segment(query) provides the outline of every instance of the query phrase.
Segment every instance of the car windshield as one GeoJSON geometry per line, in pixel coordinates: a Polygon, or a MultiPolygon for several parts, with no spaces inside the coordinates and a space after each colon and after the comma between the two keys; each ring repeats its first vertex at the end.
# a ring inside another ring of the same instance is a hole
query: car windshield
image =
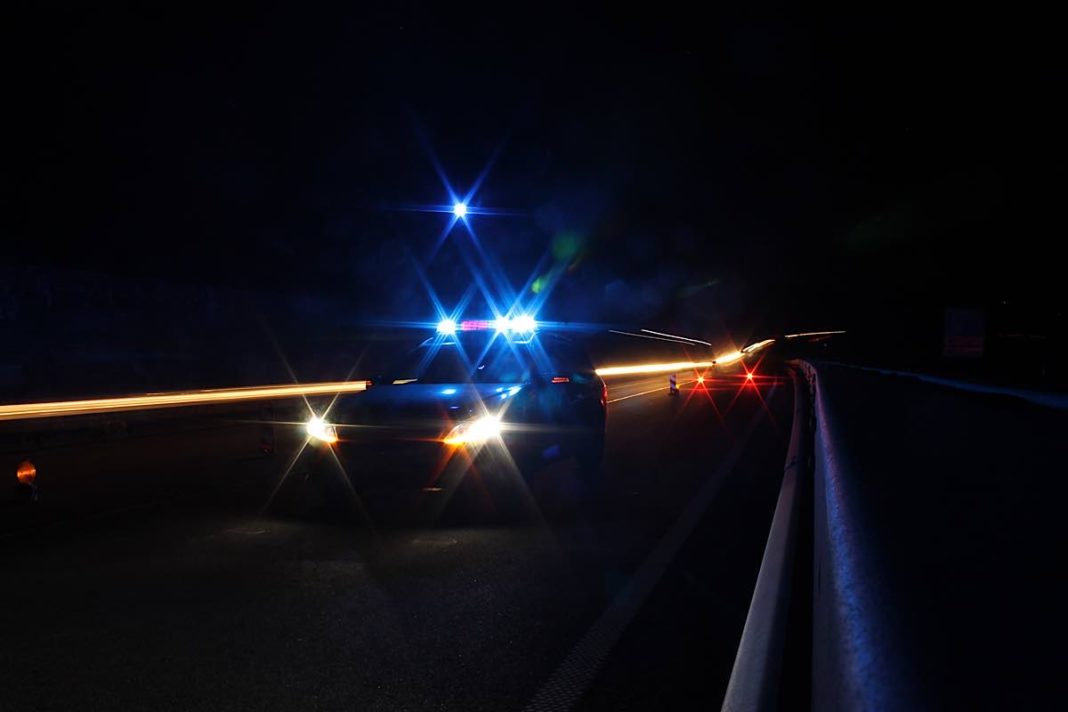
{"type": "Polygon", "coordinates": [[[431,346],[421,346],[411,353],[402,367],[395,372],[391,380],[425,383],[458,383],[463,382],[486,383],[519,383],[529,380],[536,370],[532,364],[531,344],[510,344],[502,340],[492,344],[487,351],[485,344],[448,342],[431,346]]]}

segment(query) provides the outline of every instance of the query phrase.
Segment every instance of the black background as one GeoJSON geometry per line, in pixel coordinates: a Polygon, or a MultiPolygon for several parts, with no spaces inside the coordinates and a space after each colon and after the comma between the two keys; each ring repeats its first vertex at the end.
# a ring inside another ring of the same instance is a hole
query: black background
{"type": "Polygon", "coordinates": [[[911,326],[937,324],[946,305],[1018,305],[1032,332],[1063,328],[1060,249],[1063,175],[1063,72],[1049,19],[1015,10],[989,16],[974,6],[908,9],[894,3],[849,11],[656,7],[455,6],[311,9],[261,3],[194,9],[186,5],[81,7],[33,3],[7,10],[3,259],[9,265],[64,266],[104,273],[322,296],[340,312],[365,318],[426,318],[430,304],[412,266],[420,263],[447,305],[471,282],[458,232],[431,261],[428,255],[448,216],[399,209],[449,201],[431,160],[436,157],[457,192],[464,192],[491,167],[472,204],[509,210],[510,216],[472,216],[471,225],[516,287],[555,263],[563,275],[545,309],[551,317],[746,334],[844,326],[913,336],[911,326]],[[561,240],[578,248],[561,256],[553,248],[561,240]]]}

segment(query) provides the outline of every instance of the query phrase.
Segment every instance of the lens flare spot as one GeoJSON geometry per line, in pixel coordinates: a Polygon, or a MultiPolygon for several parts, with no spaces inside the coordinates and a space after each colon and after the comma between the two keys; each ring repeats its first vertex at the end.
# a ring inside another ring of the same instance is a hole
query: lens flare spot
{"type": "Polygon", "coordinates": [[[561,262],[568,262],[577,257],[582,247],[583,241],[581,237],[574,233],[565,232],[560,234],[553,240],[552,249],[552,254],[556,261],[561,262]]]}

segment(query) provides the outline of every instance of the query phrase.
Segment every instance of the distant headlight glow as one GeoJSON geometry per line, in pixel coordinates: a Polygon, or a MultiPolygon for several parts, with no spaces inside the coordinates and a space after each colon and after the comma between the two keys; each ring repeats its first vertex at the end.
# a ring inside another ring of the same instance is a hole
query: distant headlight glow
{"type": "Polygon", "coordinates": [[[438,322],[436,329],[439,334],[448,335],[456,334],[457,326],[456,322],[452,319],[447,318],[438,322]]]}

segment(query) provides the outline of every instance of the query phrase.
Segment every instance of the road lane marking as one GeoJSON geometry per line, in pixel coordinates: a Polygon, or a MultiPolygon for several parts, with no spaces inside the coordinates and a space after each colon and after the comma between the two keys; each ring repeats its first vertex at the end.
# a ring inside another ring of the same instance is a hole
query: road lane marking
{"type": "MultiPolygon", "coordinates": [[[[726,478],[733,469],[765,413],[759,408],[741,436],[721,464],[650,554],[629,581],[524,708],[525,712],[561,712],[571,709],[579,702],[612,650],[676,555],[698,524],[726,478]]],[[[771,389],[768,396],[769,403],[776,392],[777,386],[771,389]]]]}

